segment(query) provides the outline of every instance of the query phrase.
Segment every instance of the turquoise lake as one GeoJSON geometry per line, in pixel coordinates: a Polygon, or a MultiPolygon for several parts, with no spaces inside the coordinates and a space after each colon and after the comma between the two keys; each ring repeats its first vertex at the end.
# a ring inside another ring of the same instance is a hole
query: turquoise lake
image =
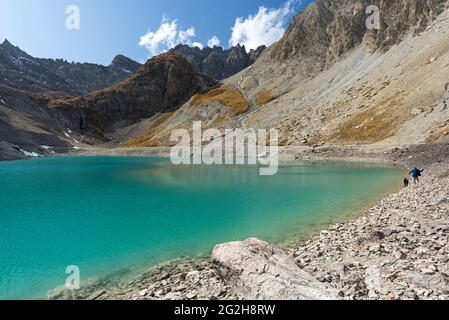
{"type": "Polygon", "coordinates": [[[349,164],[334,162],[299,162],[283,165],[276,176],[260,176],[257,166],[174,166],[169,161],[160,159],[123,157],[40,158],[28,161],[0,162],[0,299],[19,299],[44,298],[47,291],[65,283],[67,265],[79,265],[82,281],[94,276],[100,276],[125,268],[139,270],[171,259],[209,254],[215,244],[254,237],[275,243],[285,243],[329,223],[345,219],[400,187],[403,173],[402,169],[375,165],[349,164]]]}

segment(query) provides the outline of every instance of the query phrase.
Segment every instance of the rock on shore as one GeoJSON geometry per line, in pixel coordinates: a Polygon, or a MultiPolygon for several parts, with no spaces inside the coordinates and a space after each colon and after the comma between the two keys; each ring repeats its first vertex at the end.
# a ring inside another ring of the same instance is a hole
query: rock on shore
{"type": "Polygon", "coordinates": [[[267,243],[254,238],[241,242],[233,242],[219,245],[215,247],[212,255],[213,263],[221,276],[228,284],[230,284],[239,295],[251,300],[328,300],[337,298],[337,291],[327,287],[305,272],[298,268],[293,259],[286,252],[267,243]]]}

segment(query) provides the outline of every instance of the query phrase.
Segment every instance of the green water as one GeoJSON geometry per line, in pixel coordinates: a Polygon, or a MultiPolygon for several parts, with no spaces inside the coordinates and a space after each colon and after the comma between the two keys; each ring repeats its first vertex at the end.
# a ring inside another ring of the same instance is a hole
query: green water
{"type": "Polygon", "coordinates": [[[267,177],[259,176],[257,167],[243,166],[173,166],[168,160],[124,157],[93,157],[89,158],[54,158],[0,163],[0,299],[44,298],[46,291],[65,283],[67,265],[78,265],[81,272],[81,280],[102,275],[127,267],[138,269],[179,257],[208,254],[216,243],[242,239],[255,236],[273,242],[290,240],[322,224],[342,219],[345,214],[355,211],[399,187],[402,171],[396,168],[336,163],[299,163],[282,166],[276,176],[267,177]]]}

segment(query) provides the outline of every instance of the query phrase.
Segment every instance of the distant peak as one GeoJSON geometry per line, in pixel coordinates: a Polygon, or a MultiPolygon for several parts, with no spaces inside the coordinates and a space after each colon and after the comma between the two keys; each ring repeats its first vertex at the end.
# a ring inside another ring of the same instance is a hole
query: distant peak
{"type": "Polygon", "coordinates": [[[141,65],[137,62],[121,54],[117,55],[116,55],[112,61],[111,65],[112,67],[121,68],[127,71],[133,72],[137,70],[140,66],[141,65]]]}
{"type": "Polygon", "coordinates": [[[120,63],[124,61],[128,61],[132,59],[127,58],[127,57],[121,54],[119,54],[115,56],[112,61],[112,64],[115,64],[120,63]]]}
{"type": "Polygon", "coordinates": [[[5,39],[1,45],[0,46],[0,47],[9,52],[9,54],[11,54],[16,56],[21,55],[27,55],[26,52],[22,51],[19,47],[14,45],[7,39],[5,39]]]}
{"type": "Polygon", "coordinates": [[[15,47],[7,40],[9,39],[5,39],[2,44],[2,46],[8,46],[15,47]]]}

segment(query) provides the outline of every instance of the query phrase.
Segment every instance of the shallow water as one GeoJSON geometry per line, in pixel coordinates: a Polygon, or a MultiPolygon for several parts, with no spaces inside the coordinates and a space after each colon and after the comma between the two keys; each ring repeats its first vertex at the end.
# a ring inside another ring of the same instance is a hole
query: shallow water
{"type": "Polygon", "coordinates": [[[338,220],[400,187],[402,170],[389,167],[331,162],[309,163],[305,162],[281,166],[279,174],[269,177],[259,176],[256,166],[173,166],[168,160],[125,157],[87,157],[83,158],[52,158],[0,163],[0,299],[45,297],[45,292],[65,283],[67,265],[79,266],[82,279],[106,274],[122,268],[139,269],[183,256],[195,256],[209,253],[215,244],[226,241],[241,240],[255,236],[270,242],[282,242],[307,232],[321,224],[338,220]]]}

